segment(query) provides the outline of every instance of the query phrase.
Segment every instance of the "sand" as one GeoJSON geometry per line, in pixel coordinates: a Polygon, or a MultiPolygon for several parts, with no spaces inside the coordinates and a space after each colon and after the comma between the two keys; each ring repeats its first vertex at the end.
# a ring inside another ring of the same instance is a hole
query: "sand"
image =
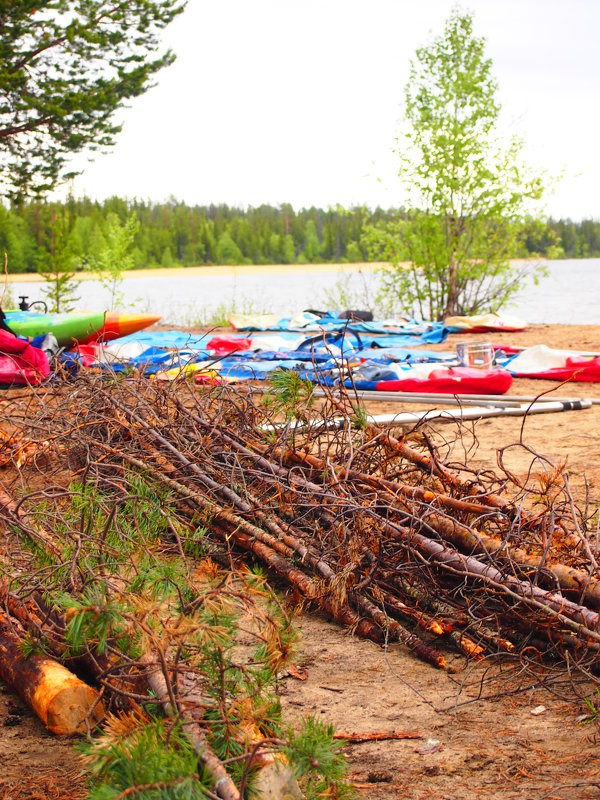
{"type": "MultiPolygon", "coordinates": [[[[338,730],[353,732],[409,730],[422,734],[422,739],[351,745],[346,748],[350,778],[360,798],[379,800],[435,798],[450,800],[559,798],[583,800],[600,797],[600,769],[597,764],[598,723],[581,724],[576,718],[585,706],[538,689],[512,695],[510,686],[481,684],[483,698],[475,701],[486,665],[465,665],[459,656],[449,656],[460,671],[456,676],[440,672],[416,660],[401,645],[392,645],[387,651],[370,642],[359,640],[320,616],[305,612],[296,620],[302,636],[294,661],[308,671],[305,682],[288,675],[282,678],[282,699],[285,716],[295,725],[306,713],[333,722],[338,730]],[[546,708],[539,716],[531,713],[540,704],[546,708]]],[[[474,433],[479,443],[472,462],[484,468],[496,466],[497,449],[523,441],[506,452],[507,463],[522,476],[527,470],[534,450],[553,462],[565,461],[578,499],[583,500],[587,480],[591,500],[600,504],[600,404],[590,409],[538,416],[527,419],[492,419],[465,426],[465,443],[474,433]]],[[[3,767],[0,777],[0,799],[82,797],[82,782],[75,777],[78,764],[70,744],[49,735],[11,693],[0,686],[0,745],[3,767]]],[[[534,326],[522,333],[494,335],[491,341],[525,345],[545,343],[553,347],[600,351],[600,326],[534,326]]],[[[535,395],[550,390],[561,396],[600,397],[600,384],[569,384],[562,386],[547,381],[515,380],[510,394],[535,395]]],[[[452,336],[437,349],[448,350],[468,337],[452,336]]],[[[398,405],[371,403],[372,411],[392,411],[398,405]]],[[[544,469],[547,462],[538,461],[535,469],[544,469]]]]}
{"type": "MultiPolygon", "coordinates": [[[[379,262],[362,263],[333,263],[309,264],[237,265],[200,266],[186,267],[154,268],[129,270],[121,274],[124,280],[139,278],[190,276],[204,276],[209,277],[249,275],[261,275],[295,273],[315,274],[336,272],[340,274],[346,274],[360,272],[372,272],[385,265],[379,262]]],[[[23,273],[7,275],[8,283],[21,282],[39,282],[44,279],[38,273],[23,273]]],[[[97,280],[98,276],[95,272],[83,271],[77,273],[77,280],[97,280]]]]}

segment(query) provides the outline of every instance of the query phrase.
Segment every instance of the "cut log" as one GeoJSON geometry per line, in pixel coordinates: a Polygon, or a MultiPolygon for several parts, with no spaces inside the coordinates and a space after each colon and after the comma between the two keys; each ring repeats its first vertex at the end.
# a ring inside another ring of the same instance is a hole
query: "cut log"
{"type": "Polygon", "coordinates": [[[0,678],[24,700],[51,732],[60,735],[69,735],[85,732],[102,718],[104,711],[97,691],[82,681],[62,665],[47,656],[33,654],[27,658],[23,655],[20,638],[16,632],[16,628],[4,613],[0,611],[0,678]]]}

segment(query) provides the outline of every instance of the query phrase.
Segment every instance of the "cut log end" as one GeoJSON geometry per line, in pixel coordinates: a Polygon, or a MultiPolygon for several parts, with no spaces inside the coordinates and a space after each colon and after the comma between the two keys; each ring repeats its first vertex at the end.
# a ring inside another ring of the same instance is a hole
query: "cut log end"
{"type": "Polygon", "coordinates": [[[61,664],[44,655],[35,653],[27,657],[22,653],[20,627],[15,621],[11,621],[0,609],[0,677],[28,704],[49,730],[58,735],[70,735],[86,732],[104,716],[104,710],[97,691],[86,684],[61,664]]]}
{"type": "Polygon", "coordinates": [[[98,692],[80,680],[61,665],[50,660],[44,660],[39,666],[39,681],[31,698],[31,706],[50,731],[58,735],[70,735],[86,732],[103,718],[104,712],[102,703],[98,702],[98,692]]]}
{"type": "Polygon", "coordinates": [[[52,700],[48,706],[46,724],[49,730],[58,735],[69,735],[77,733],[85,733],[102,719],[104,714],[102,703],[98,702],[98,693],[84,683],[61,690],[52,700]]]}

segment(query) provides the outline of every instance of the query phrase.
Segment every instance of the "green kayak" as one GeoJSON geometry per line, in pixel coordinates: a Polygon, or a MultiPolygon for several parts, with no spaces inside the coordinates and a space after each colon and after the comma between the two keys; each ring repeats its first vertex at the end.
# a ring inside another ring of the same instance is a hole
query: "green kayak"
{"type": "Polygon", "coordinates": [[[104,324],[104,312],[79,314],[59,313],[46,314],[20,311],[7,311],[5,317],[6,324],[16,335],[31,338],[51,333],[56,337],[59,346],[68,347],[98,331],[104,324]]]}

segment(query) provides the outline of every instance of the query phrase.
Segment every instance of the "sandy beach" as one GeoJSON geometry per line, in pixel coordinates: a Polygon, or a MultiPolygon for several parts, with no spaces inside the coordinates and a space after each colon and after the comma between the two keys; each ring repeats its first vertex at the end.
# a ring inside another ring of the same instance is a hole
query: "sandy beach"
{"type": "MultiPolygon", "coordinates": [[[[355,637],[315,612],[303,612],[296,618],[301,637],[295,662],[308,673],[306,681],[285,674],[280,682],[285,717],[293,724],[308,713],[334,724],[338,730],[415,731],[425,742],[405,740],[358,744],[345,747],[350,776],[359,797],[369,800],[423,800],[436,797],[454,800],[556,798],[562,800],[591,800],[598,797],[597,739],[600,734],[597,720],[585,725],[576,718],[586,706],[541,689],[514,693],[497,684],[485,685],[486,662],[466,665],[458,655],[451,658],[458,674],[442,673],[416,660],[404,647],[396,644],[386,649],[355,637]]],[[[600,404],[589,409],[536,416],[527,419],[499,418],[464,424],[457,439],[456,428],[442,424],[432,426],[444,440],[458,442],[457,458],[468,452],[469,463],[478,470],[498,469],[498,451],[505,447],[505,466],[521,477],[551,470],[553,464],[566,464],[576,502],[600,505],[600,404]]],[[[6,766],[0,779],[0,797],[12,800],[47,798],[77,800],[85,794],[72,742],[52,736],[8,689],[0,684],[0,746],[6,766]],[[26,788],[22,776],[29,775],[26,788]]],[[[536,325],[520,333],[470,337],[453,335],[435,349],[451,351],[459,341],[489,338],[492,342],[519,345],[545,344],[557,348],[600,351],[600,325],[536,325]]],[[[534,396],[547,392],[560,396],[600,398],[600,384],[566,383],[516,379],[509,394],[534,396]]],[[[372,401],[368,409],[374,413],[408,410],[422,406],[372,401]]]]}
{"type": "MultiPolygon", "coordinates": [[[[372,272],[385,265],[381,262],[365,262],[361,263],[284,264],[262,265],[233,265],[180,267],[148,269],[135,269],[124,272],[122,276],[124,280],[139,278],[190,276],[200,275],[213,277],[247,275],[261,275],[294,273],[319,274],[325,272],[337,272],[341,275],[359,272],[372,272]]],[[[21,282],[38,282],[42,279],[38,273],[23,273],[21,274],[7,274],[8,283],[21,282]]],[[[77,280],[98,280],[97,273],[86,271],[77,272],[77,280]]]]}

